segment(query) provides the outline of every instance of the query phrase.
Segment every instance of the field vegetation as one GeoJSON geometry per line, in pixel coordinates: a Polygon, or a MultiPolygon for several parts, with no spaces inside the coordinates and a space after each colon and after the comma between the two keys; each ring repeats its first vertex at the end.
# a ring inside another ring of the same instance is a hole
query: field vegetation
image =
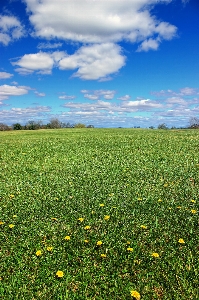
{"type": "Polygon", "coordinates": [[[41,300],[89,299],[104,300],[112,299],[119,300],[138,299],[149,300],[199,300],[198,284],[199,270],[198,256],[199,252],[198,210],[199,198],[199,130],[171,130],[113,129],[69,129],[29,131],[16,131],[0,132],[0,161],[1,165],[0,182],[0,299],[41,300]]]}

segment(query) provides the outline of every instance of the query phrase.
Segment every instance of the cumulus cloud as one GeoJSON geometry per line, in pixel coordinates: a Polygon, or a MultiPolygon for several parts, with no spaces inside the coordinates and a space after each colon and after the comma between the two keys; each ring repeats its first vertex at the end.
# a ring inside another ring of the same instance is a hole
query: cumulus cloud
{"type": "Polygon", "coordinates": [[[143,41],[139,47],[138,46],[137,52],[145,51],[146,52],[150,50],[157,50],[159,46],[160,41],[157,39],[155,40],[151,38],[150,39],[143,41]]]}
{"type": "Polygon", "coordinates": [[[125,56],[121,55],[122,50],[121,47],[112,43],[106,43],[104,44],[96,44],[87,46],[83,46],[79,49],[75,53],[64,58],[59,61],[59,68],[62,70],[73,70],[77,69],[77,72],[74,73],[73,76],[88,80],[94,80],[102,78],[105,78],[111,74],[116,72],[125,65],[125,56]]]}
{"type": "Polygon", "coordinates": [[[41,93],[41,92],[36,91],[33,93],[35,93],[37,97],[45,97],[47,95],[45,93],[41,93]]]}
{"type": "Polygon", "coordinates": [[[5,85],[1,85],[0,88],[0,100],[5,100],[9,98],[11,96],[20,96],[28,93],[28,90],[31,88],[24,86],[15,86],[5,85]]]}
{"type": "Polygon", "coordinates": [[[44,38],[57,38],[86,43],[95,43],[118,42],[123,40],[127,40],[133,42],[140,42],[157,35],[161,39],[170,39],[175,36],[177,28],[169,23],[158,21],[151,13],[150,9],[157,3],[169,3],[171,0],[111,0],[107,1],[101,0],[96,1],[90,0],[83,0],[79,1],[69,0],[58,0],[54,1],[50,0],[23,0],[27,3],[27,8],[30,14],[29,18],[35,30],[35,35],[44,38]]]}
{"type": "Polygon", "coordinates": [[[32,54],[26,54],[19,59],[18,61],[14,62],[12,62],[12,65],[20,67],[15,69],[15,71],[19,72],[20,74],[25,75],[31,74],[36,71],[37,73],[42,74],[51,74],[52,68],[56,65],[58,61],[66,55],[65,52],[61,51],[56,51],[52,53],[41,52],[32,54]]]}
{"type": "Polygon", "coordinates": [[[127,101],[131,99],[130,95],[125,95],[121,97],[116,98],[119,100],[126,101],[127,101]]]}
{"type": "Polygon", "coordinates": [[[0,15],[0,43],[1,43],[6,46],[11,42],[14,40],[17,40],[23,36],[24,36],[25,32],[23,27],[18,19],[15,17],[14,16],[0,15]]]}
{"type": "Polygon", "coordinates": [[[76,96],[74,95],[63,95],[59,96],[59,99],[64,100],[72,100],[76,98],[76,96]]]}
{"type": "Polygon", "coordinates": [[[107,100],[109,100],[113,99],[116,92],[115,90],[95,90],[91,91],[87,90],[84,90],[80,91],[84,94],[84,98],[86,98],[90,100],[97,100],[101,98],[102,97],[107,100]]]}
{"type": "Polygon", "coordinates": [[[0,79],[8,79],[12,77],[14,75],[6,72],[0,72],[0,79]]]}
{"type": "Polygon", "coordinates": [[[37,47],[39,49],[52,49],[61,47],[63,44],[61,43],[52,43],[48,42],[46,43],[39,43],[37,47]]]}

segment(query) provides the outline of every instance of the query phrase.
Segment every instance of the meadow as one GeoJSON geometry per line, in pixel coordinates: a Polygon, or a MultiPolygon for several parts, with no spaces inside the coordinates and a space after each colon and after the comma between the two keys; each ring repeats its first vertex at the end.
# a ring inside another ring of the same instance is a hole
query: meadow
{"type": "Polygon", "coordinates": [[[199,274],[199,263],[198,259],[199,249],[198,211],[199,199],[199,130],[153,130],[131,129],[60,129],[56,130],[21,131],[0,132],[0,260],[0,299],[7,300],[63,300],[67,299],[126,300],[131,299],[156,300],[199,300],[198,284],[199,274]]]}

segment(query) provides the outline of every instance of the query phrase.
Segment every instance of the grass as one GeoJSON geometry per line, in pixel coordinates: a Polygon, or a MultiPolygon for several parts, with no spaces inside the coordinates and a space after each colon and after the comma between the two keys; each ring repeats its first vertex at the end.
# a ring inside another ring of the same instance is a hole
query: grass
{"type": "Polygon", "coordinates": [[[144,299],[181,300],[189,299],[195,300],[199,298],[198,285],[199,270],[198,255],[199,251],[198,236],[199,170],[199,131],[191,130],[170,131],[119,129],[67,129],[63,130],[17,131],[0,133],[0,160],[2,170],[0,176],[0,238],[1,242],[0,257],[0,299],[41,300],[82,299],[126,299],[144,299]]]}

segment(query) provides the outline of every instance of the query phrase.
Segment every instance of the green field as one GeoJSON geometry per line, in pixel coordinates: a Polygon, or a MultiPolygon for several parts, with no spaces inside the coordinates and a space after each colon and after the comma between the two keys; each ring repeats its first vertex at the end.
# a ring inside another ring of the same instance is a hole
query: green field
{"type": "Polygon", "coordinates": [[[198,209],[199,201],[199,130],[178,130],[100,129],[61,129],[56,130],[22,131],[0,132],[0,161],[1,165],[0,186],[0,299],[27,300],[89,299],[104,300],[112,299],[123,300],[134,299],[195,300],[199,299],[198,285],[199,271],[198,255],[199,251],[198,209]]]}

